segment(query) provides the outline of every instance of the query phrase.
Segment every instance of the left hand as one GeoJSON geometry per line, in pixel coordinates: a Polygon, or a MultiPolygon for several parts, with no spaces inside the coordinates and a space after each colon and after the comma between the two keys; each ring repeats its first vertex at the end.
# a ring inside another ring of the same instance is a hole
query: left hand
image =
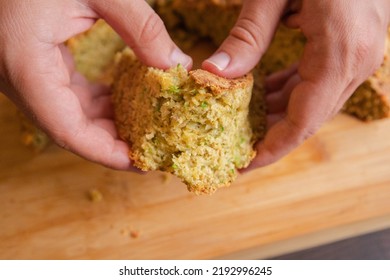
{"type": "Polygon", "coordinates": [[[175,45],[169,36],[160,18],[144,0],[114,0],[109,1],[93,0],[0,0],[0,90],[9,98],[59,145],[89,160],[115,169],[135,170],[128,156],[128,145],[119,139],[115,128],[110,100],[107,90],[101,87],[88,84],[85,79],[75,72],[70,55],[63,43],[69,38],[90,28],[97,18],[104,18],[121,36],[137,55],[139,59],[147,65],[162,68],[168,68],[180,64],[191,69],[192,60],[175,45]]]}

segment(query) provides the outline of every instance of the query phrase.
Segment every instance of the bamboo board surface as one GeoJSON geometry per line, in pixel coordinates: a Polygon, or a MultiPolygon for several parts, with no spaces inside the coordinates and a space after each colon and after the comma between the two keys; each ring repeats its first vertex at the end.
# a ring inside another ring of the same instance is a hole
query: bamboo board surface
{"type": "Polygon", "coordinates": [[[44,153],[36,154],[20,143],[20,127],[14,106],[0,95],[0,224],[0,259],[201,259],[224,258],[263,258],[380,228],[390,226],[390,119],[366,124],[344,115],[339,115],[323,127],[320,132],[283,160],[273,165],[241,176],[231,187],[222,189],[212,196],[198,196],[188,193],[184,185],[174,177],[167,177],[158,171],[142,175],[113,171],[88,162],[54,146],[49,147],[44,153]],[[94,202],[87,195],[92,190],[98,190],[103,196],[102,201],[94,202]]]}

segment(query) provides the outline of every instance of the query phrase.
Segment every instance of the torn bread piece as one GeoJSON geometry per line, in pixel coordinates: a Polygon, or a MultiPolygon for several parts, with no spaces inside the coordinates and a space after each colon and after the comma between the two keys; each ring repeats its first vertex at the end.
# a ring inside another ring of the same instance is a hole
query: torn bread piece
{"type": "Polygon", "coordinates": [[[237,79],[225,79],[203,70],[196,70],[188,72],[180,65],[165,71],[142,65],[129,48],[117,55],[115,77],[112,89],[116,121],[120,137],[128,143],[130,148],[130,158],[134,161],[134,165],[143,170],[160,170],[169,172],[177,176],[188,186],[188,190],[197,194],[211,194],[221,187],[227,186],[232,183],[237,176],[237,169],[247,167],[255,155],[253,145],[263,133],[253,133],[252,126],[265,127],[265,118],[259,117],[254,122],[250,121],[250,106],[253,84],[253,78],[251,74],[237,79]]]}

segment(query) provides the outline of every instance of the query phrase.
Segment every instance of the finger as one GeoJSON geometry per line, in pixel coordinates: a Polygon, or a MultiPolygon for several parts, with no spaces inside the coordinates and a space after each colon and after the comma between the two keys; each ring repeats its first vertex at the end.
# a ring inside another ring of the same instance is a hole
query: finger
{"type": "Polygon", "coordinates": [[[101,97],[94,98],[93,101],[90,106],[85,112],[86,116],[92,119],[100,117],[101,118],[106,118],[113,119],[114,117],[114,112],[113,107],[111,101],[111,96],[99,96],[101,97]]]}
{"type": "Polygon", "coordinates": [[[294,29],[299,27],[299,13],[294,13],[285,17],[282,22],[283,22],[283,24],[290,28],[294,28],[294,29]]]}
{"type": "Polygon", "coordinates": [[[82,86],[75,84],[70,84],[70,88],[75,95],[78,99],[83,111],[87,117],[93,119],[99,117],[109,118],[113,118],[113,111],[111,101],[111,96],[99,90],[99,93],[93,93],[94,86],[82,86]]]}
{"type": "Polygon", "coordinates": [[[272,92],[280,90],[285,84],[291,76],[297,73],[298,63],[295,63],[286,69],[273,73],[267,77],[266,78],[264,82],[264,85],[267,92],[272,92]]]}
{"type": "Polygon", "coordinates": [[[302,80],[294,88],[291,93],[287,108],[287,113],[282,119],[269,129],[263,141],[256,145],[257,155],[250,165],[248,170],[270,164],[282,158],[302,143],[317,131],[324,122],[330,118],[333,114],[341,93],[345,91],[349,83],[344,77],[341,72],[346,70],[339,66],[343,61],[343,56],[336,43],[325,37],[321,37],[314,41],[308,41],[301,61],[299,65],[298,72],[302,80]]]}
{"type": "Polygon", "coordinates": [[[284,112],[282,113],[278,113],[268,114],[266,118],[267,122],[267,128],[269,129],[284,118],[287,115],[284,112]]]}
{"type": "Polygon", "coordinates": [[[99,118],[101,119],[95,119],[93,120],[93,124],[104,129],[106,131],[115,139],[119,139],[119,138],[115,124],[113,120],[109,119],[105,119],[99,118]]]}
{"type": "Polygon", "coordinates": [[[109,1],[91,0],[87,3],[94,10],[112,26],[121,36],[124,40],[135,53],[139,59],[147,65],[164,69],[180,64],[189,70],[192,66],[192,59],[180,50],[171,39],[161,19],[147,3],[145,0],[125,0],[109,1]]]}
{"type": "Polygon", "coordinates": [[[87,80],[83,75],[77,72],[73,72],[73,73],[70,78],[71,85],[74,85],[81,88],[86,88],[88,93],[89,98],[94,98],[99,97],[103,95],[110,95],[110,91],[108,86],[105,85],[92,83],[87,80]]]}
{"type": "Polygon", "coordinates": [[[289,102],[290,96],[292,92],[292,91],[295,87],[301,80],[298,74],[294,74],[294,75],[290,77],[281,90],[266,95],[266,99],[267,107],[269,113],[273,113],[284,112],[289,102]]]}
{"type": "Polygon", "coordinates": [[[340,112],[340,111],[344,105],[351,96],[355,91],[359,85],[359,82],[354,79],[347,87],[343,93],[340,96],[338,100],[337,104],[334,108],[333,113],[333,115],[335,115],[340,112]]]}
{"type": "Polygon", "coordinates": [[[75,71],[75,65],[73,57],[69,49],[64,44],[60,44],[59,47],[60,50],[65,64],[67,69],[69,73],[74,73],[75,71]]]}
{"type": "Polygon", "coordinates": [[[74,60],[72,55],[67,47],[63,43],[58,46],[62,56],[62,59],[69,73],[71,86],[72,84],[79,88],[86,88],[89,90],[80,92],[80,94],[86,92],[85,97],[89,100],[96,97],[103,95],[110,95],[109,87],[100,84],[96,84],[92,83],[85,78],[85,76],[76,71],[74,60]]]}
{"type": "Polygon", "coordinates": [[[293,14],[297,13],[301,10],[303,2],[303,0],[290,0],[289,4],[286,10],[285,15],[293,14]]]}
{"type": "Polygon", "coordinates": [[[292,2],[291,0],[282,19],[283,23],[287,26],[291,28],[297,28],[299,27],[298,20],[298,15],[302,8],[303,2],[302,0],[293,0],[292,2]]]}
{"type": "Polygon", "coordinates": [[[363,37],[361,31],[366,30],[355,26],[356,22],[348,20],[348,17],[340,17],[338,12],[345,12],[342,1],[331,2],[321,1],[321,9],[313,11],[330,15],[326,17],[314,17],[309,8],[316,5],[306,5],[307,12],[301,11],[302,15],[298,14],[297,23],[308,40],[298,68],[298,73],[302,80],[292,91],[288,104],[286,116],[271,127],[263,141],[256,146],[257,155],[249,168],[261,167],[272,163],[289,153],[317,131],[324,122],[334,116],[335,112],[340,106],[340,100],[344,100],[357,81],[362,81],[368,76],[376,62],[375,53],[375,32],[363,32],[363,37]],[[335,6],[339,9],[336,13],[332,10],[335,6]]]}
{"type": "Polygon", "coordinates": [[[113,137],[112,130],[100,125],[96,123],[86,115],[80,103],[79,97],[70,89],[70,79],[64,62],[61,53],[57,47],[49,46],[42,49],[29,49],[24,51],[23,55],[30,57],[39,57],[39,59],[32,60],[28,67],[19,67],[12,78],[17,81],[23,81],[19,84],[13,83],[18,86],[15,90],[19,92],[19,103],[39,124],[41,128],[50,135],[57,144],[89,160],[115,169],[128,170],[132,170],[132,165],[128,155],[128,147],[126,143],[113,137]]]}
{"type": "Polygon", "coordinates": [[[207,70],[221,76],[232,78],[238,77],[243,75],[250,71],[258,62],[260,58],[268,47],[273,36],[281,16],[288,0],[281,0],[269,1],[265,0],[253,1],[249,0],[243,2],[243,6],[239,17],[235,25],[226,39],[215,53],[209,58],[203,62],[202,67],[207,70]]]}
{"type": "Polygon", "coordinates": [[[110,96],[101,96],[93,99],[91,103],[88,104],[88,107],[83,108],[83,110],[86,116],[91,119],[100,118],[104,118],[113,119],[114,117],[114,112],[110,96]]]}
{"type": "Polygon", "coordinates": [[[50,107],[36,106],[40,99],[35,96],[31,99],[31,107],[36,113],[36,117],[45,130],[55,141],[58,145],[79,155],[89,160],[106,166],[111,168],[127,170],[131,167],[131,163],[128,157],[128,149],[127,144],[113,137],[113,131],[95,123],[86,116],[78,101],[77,97],[68,88],[58,88],[55,92],[57,96],[61,97],[61,101],[51,101],[50,107]]]}
{"type": "Polygon", "coordinates": [[[294,90],[291,96],[286,115],[269,129],[264,140],[256,145],[257,155],[248,168],[248,170],[268,165],[282,158],[302,143],[316,132],[324,121],[328,119],[329,112],[334,105],[324,100],[326,96],[318,96],[320,88],[307,82],[301,82],[294,90]]]}
{"type": "Polygon", "coordinates": [[[64,89],[58,89],[57,94],[62,97],[62,102],[52,104],[52,108],[56,108],[56,113],[48,108],[44,110],[39,108],[37,116],[41,124],[58,145],[79,155],[87,159],[115,169],[128,169],[132,166],[128,156],[128,146],[122,141],[117,140],[113,135],[112,130],[108,130],[100,125],[98,125],[86,117],[77,99],[70,90],[64,89]],[[68,116],[71,112],[72,116],[66,118],[63,116],[68,116]],[[50,118],[45,117],[48,114],[50,118]]]}

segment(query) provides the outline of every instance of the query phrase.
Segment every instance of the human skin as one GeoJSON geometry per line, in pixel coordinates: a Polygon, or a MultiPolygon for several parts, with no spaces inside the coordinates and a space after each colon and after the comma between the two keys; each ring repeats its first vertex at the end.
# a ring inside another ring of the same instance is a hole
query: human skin
{"type": "Polygon", "coordinates": [[[123,170],[134,170],[128,156],[128,146],[118,138],[114,124],[108,91],[102,87],[90,84],[79,74],[75,73],[72,59],[63,44],[69,38],[90,28],[97,18],[104,18],[122,37],[144,63],[151,66],[165,69],[180,63],[189,69],[192,65],[192,59],[184,54],[171,40],[161,20],[144,0],[119,0],[113,1],[89,0],[0,0],[0,90],[16,104],[47,133],[52,137],[57,144],[91,161],[113,168],[123,170]]]}
{"type": "Polygon", "coordinates": [[[378,68],[383,60],[385,42],[390,13],[390,1],[386,0],[315,0],[290,1],[282,0],[244,0],[242,12],[235,26],[231,31],[229,36],[222,44],[212,57],[203,62],[203,68],[219,75],[231,78],[240,76],[251,70],[259,61],[269,45],[279,21],[282,17],[287,26],[301,29],[307,40],[303,55],[298,63],[283,71],[268,77],[266,81],[269,129],[263,141],[256,144],[257,155],[247,170],[268,165],[282,158],[316,132],[322,124],[337,114],[345,102],[359,85],[378,68]]]}
{"type": "MultiPolygon", "coordinates": [[[[70,56],[63,44],[67,39],[90,28],[96,19],[102,17],[119,33],[145,64],[160,68],[168,68],[179,63],[190,69],[193,61],[178,49],[169,37],[160,19],[143,0],[118,0],[114,1],[86,0],[0,0],[0,89],[61,146],[87,159],[112,168],[127,170],[132,169],[127,145],[117,137],[107,90],[98,86],[88,84],[83,77],[76,73],[70,56]]],[[[257,64],[270,42],[279,20],[283,17],[287,25],[300,28],[308,40],[303,56],[298,65],[269,77],[267,81],[269,118],[270,128],[264,140],[257,145],[257,155],[249,168],[254,168],[273,163],[288,153],[317,131],[322,124],[336,114],[355,88],[375,70],[382,60],[386,29],[389,23],[390,0],[318,0],[314,1],[260,0],[244,0],[243,9],[238,22],[214,56],[203,63],[203,68],[219,75],[233,78],[247,73],[257,64]]]]}

